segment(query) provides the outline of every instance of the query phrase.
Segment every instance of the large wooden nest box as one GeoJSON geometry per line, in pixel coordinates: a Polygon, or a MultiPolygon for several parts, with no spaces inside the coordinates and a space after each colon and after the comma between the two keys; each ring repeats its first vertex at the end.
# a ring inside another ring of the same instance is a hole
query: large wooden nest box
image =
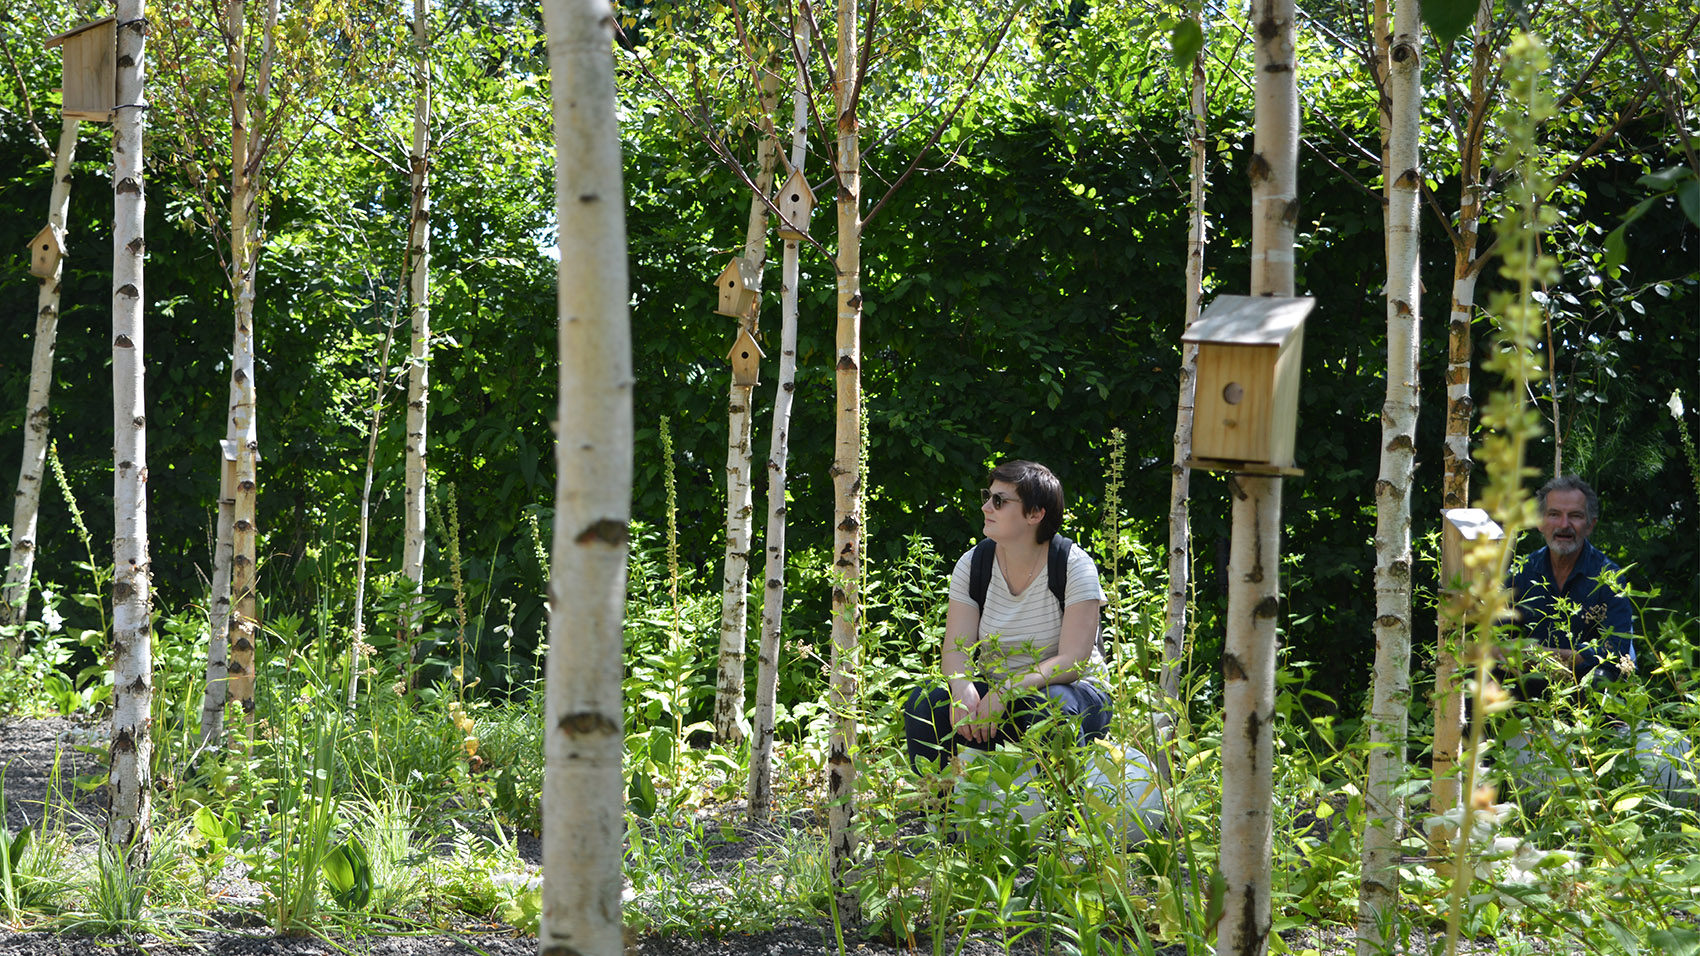
{"type": "Polygon", "coordinates": [[[1498,540],[1504,537],[1504,530],[1484,510],[1477,508],[1460,508],[1443,510],[1442,563],[1442,587],[1448,590],[1458,585],[1469,586],[1474,575],[1466,567],[1463,559],[1467,542],[1477,540],[1498,540]]]}
{"type": "Polygon", "coordinates": [[[47,41],[46,47],[61,46],[63,57],[62,96],[62,117],[108,123],[116,103],[116,19],[111,16],[76,27],[47,41]]]}
{"type": "Polygon", "coordinates": [[[67,251],[63,234],[60,230],[49,224],[42,229],[30,242],[31,257],[30,272],[33,276],[44,279],[51,279],[56,275],[60,263],[67,251]]]}
{"type": "Polygon", "coordinates": [[[807,238],[808,225],[816,199],[800,167],[794,168],[782,185],[776,197],[776,205],[781,215],[777,231],[781,238],[787,240],[801,240],[807,238]]]}
{"type": "Polygon", "coordinates": [[[1197,345],[1195,408],[1191,467],[1268,474],[1298,474],[1293,459],[1301,370],[1304,320],[1315,304],[1311,297],[1217,296],[1182,340],[1197,345]]]}
{"type": "Polygon", "coordinates": [[[716,310],[718,314],[741,318],[749,313],[760,287],[760,272],[752,261],[743,257],[734,257],[717,277],[718,303],[716,310]]]}
{"type": "Polygon", "coordinates": [[[758,385],[760,360],[765,356],[748,327],[741,327],[737,337],[727,357],[733,369],[733,384],[737,386],[752,386],[758,385]]]}

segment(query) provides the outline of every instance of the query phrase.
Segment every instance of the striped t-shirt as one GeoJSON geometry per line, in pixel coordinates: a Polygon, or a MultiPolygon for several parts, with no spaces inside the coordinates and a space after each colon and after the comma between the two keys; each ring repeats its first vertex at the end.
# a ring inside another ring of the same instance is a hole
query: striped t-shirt
{"type": "MultiPolygon", "coordinates": [[[[1049,586],[1046,568],[1042,566],[1035,578],[1019,596],[1011,594],[1000,562],[995,559],[978,626],[979,645],[974,656],[979,674],[991,681],[1018,676],[1027,668],[1056,654],[1060,641],[1063,610],[1049,586]]],[[[1101,604],[1106,600],[1094,562],[1078,545],[1069,551],[1064,605],[1071,606],[1088,600],[1101,604]]],[[[970,590],[972,548],[958,560],[951,577],[950,599],[974,606],[970,590]]],[[[1084,675],[1101,684],[1106,667],[1095,642],[1084,675]]]]}

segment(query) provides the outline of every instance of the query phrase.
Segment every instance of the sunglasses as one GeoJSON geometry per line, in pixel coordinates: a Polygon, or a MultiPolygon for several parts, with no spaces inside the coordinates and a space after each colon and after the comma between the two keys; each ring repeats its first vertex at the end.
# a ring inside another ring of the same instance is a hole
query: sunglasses
{"type": "Polygon", "coordinates": [[[988,489],[982,489],[981,494],[983,504],[989,501],[995,510],[999,510],[1007,504],[1021,501],[1018,496],[1006,495],[1000,492],[994,492],[988,489]]]}

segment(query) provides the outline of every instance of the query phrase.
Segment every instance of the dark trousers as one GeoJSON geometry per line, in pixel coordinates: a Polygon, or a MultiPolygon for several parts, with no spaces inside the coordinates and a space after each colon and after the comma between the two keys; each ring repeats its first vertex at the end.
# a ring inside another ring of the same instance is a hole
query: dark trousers
{"type": "MultiPolygon", "coordinates": [[[[1043,717],[1056,712],[1079,723],[1078,740],[1081,745],[1105,735],[1112,715],[1112,705],[1107,695],[1089,682],[1075,681],[1070,683],[1048,685],[1042,692],[1028,692],[1007,700],[1004,712],[996,722],[996,735],[990,743],[960,741],[968,746],[983,750],[1018,739],[1043,717]]],[[[940,767],[956,753],[959,741],[950,722],[951,697],[947,686],[916,687],[903,707],[908,755],[912,767],[919,772],[921,761],[940,767]]],[[[991,689],[988,683],[976,680],[975,684],[982,697],[991,689]]]]}

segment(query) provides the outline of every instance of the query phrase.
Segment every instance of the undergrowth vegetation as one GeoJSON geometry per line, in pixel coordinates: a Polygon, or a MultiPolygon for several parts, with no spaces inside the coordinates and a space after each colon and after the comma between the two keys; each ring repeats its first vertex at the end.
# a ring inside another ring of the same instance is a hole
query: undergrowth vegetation
{"type": "MultiPolygon", "coordinates": [[[[631,565],[626,641],[627,921],[633,931],[708,936],[759,931],[789,920],[819,926],[828,949],[865,937],[943,954],[970,937],[1046,952],[1146,952],[1177,943],[1190,953],[1210,951],[1223,888],[1216,872],[1221,727],[1212,662],[1195,662],[1168,756],[1159,814],[1133,814],[1130,779],[1162,751],[1153,720],[1163,601],[1156,536],[1124,525],[1086,542],[1118,574],[1105,620],[1117,712],[1108,742],[1084,754],[1045,733],[961,767],[948,799],[914,776],[902,755],[900,701],[935,669],[945,606],[946,558],[930,540],[907,538],[900,560],[867,569],[861,670],[860,927],[837,922],[824,854],[825,627],[795,598],[783,642],[773,818],[750,823],[743,807],[749,747],[710,743],[719,584],[669,561],[662,534],[640,526],[631,565]]],[[[542,778],[541,687],[534,676],[498,695],[461,679],[455,608],[439,608],[434,656],[373,658],[357,708],[345,709],[346,640],[325,601],[308,616],[276,616],[266,636],[259,710],[251,726],[231,711],[232,744],[200,749],[197,730],[206,635],[198,611],[162,616],[156,673],[155,836],[147,867],[128,867],[100,845],[94,812],[67,794],[103,785],[104,772],[50,783],[46,802],[22,807],[30,825],[6,835],[0,858],[0,919],[12,927],[167,936],[245,911],[281,933],[376,932],[500,924],[535,931],[539,873],[520,846],[538,826],[542,778]]],[[[1535,939],[1580,953],[1676,952],[1695,943],[1700,833],[1687,748],[1699,733],[1690,678],[1700,646],[1700,624],[1657,609],[1657,593],[1635,593],[1645,628],[1640,676],[1617,684],[1574,686],[1491,718],[1485,765],[1502,788],[1479,793],[1460,922],[1466,935],[1495,937],[1501,952],[1532,951],[1535,939]]],[[[1275,773],[1275,952],[1317,950],[1316,927],[1351,923],[1357,904],[1365,741],[1358,701],[1337,699],[1310,677],[1311,663],[1288,657],[1281,668],[1275,773]]],[[[93,641],[33,624],[23,661],[0,679],[9,714],[63,714],[98,728],[100,668],[64,674],[69,646],[93,641]]],[[[1402,868],[1404,902],[1388,939],[1426,939],[1448,920],[1451,862],[1426,855],[1427,756],[1414,742],[1405,793],[1414,810],[1402,868]]],[[[790,561],[794,595],[825,581],[826,555],[800,551],[790,561]]],[[[535,675],[537,659],[503,665],[535,675]]]]}

